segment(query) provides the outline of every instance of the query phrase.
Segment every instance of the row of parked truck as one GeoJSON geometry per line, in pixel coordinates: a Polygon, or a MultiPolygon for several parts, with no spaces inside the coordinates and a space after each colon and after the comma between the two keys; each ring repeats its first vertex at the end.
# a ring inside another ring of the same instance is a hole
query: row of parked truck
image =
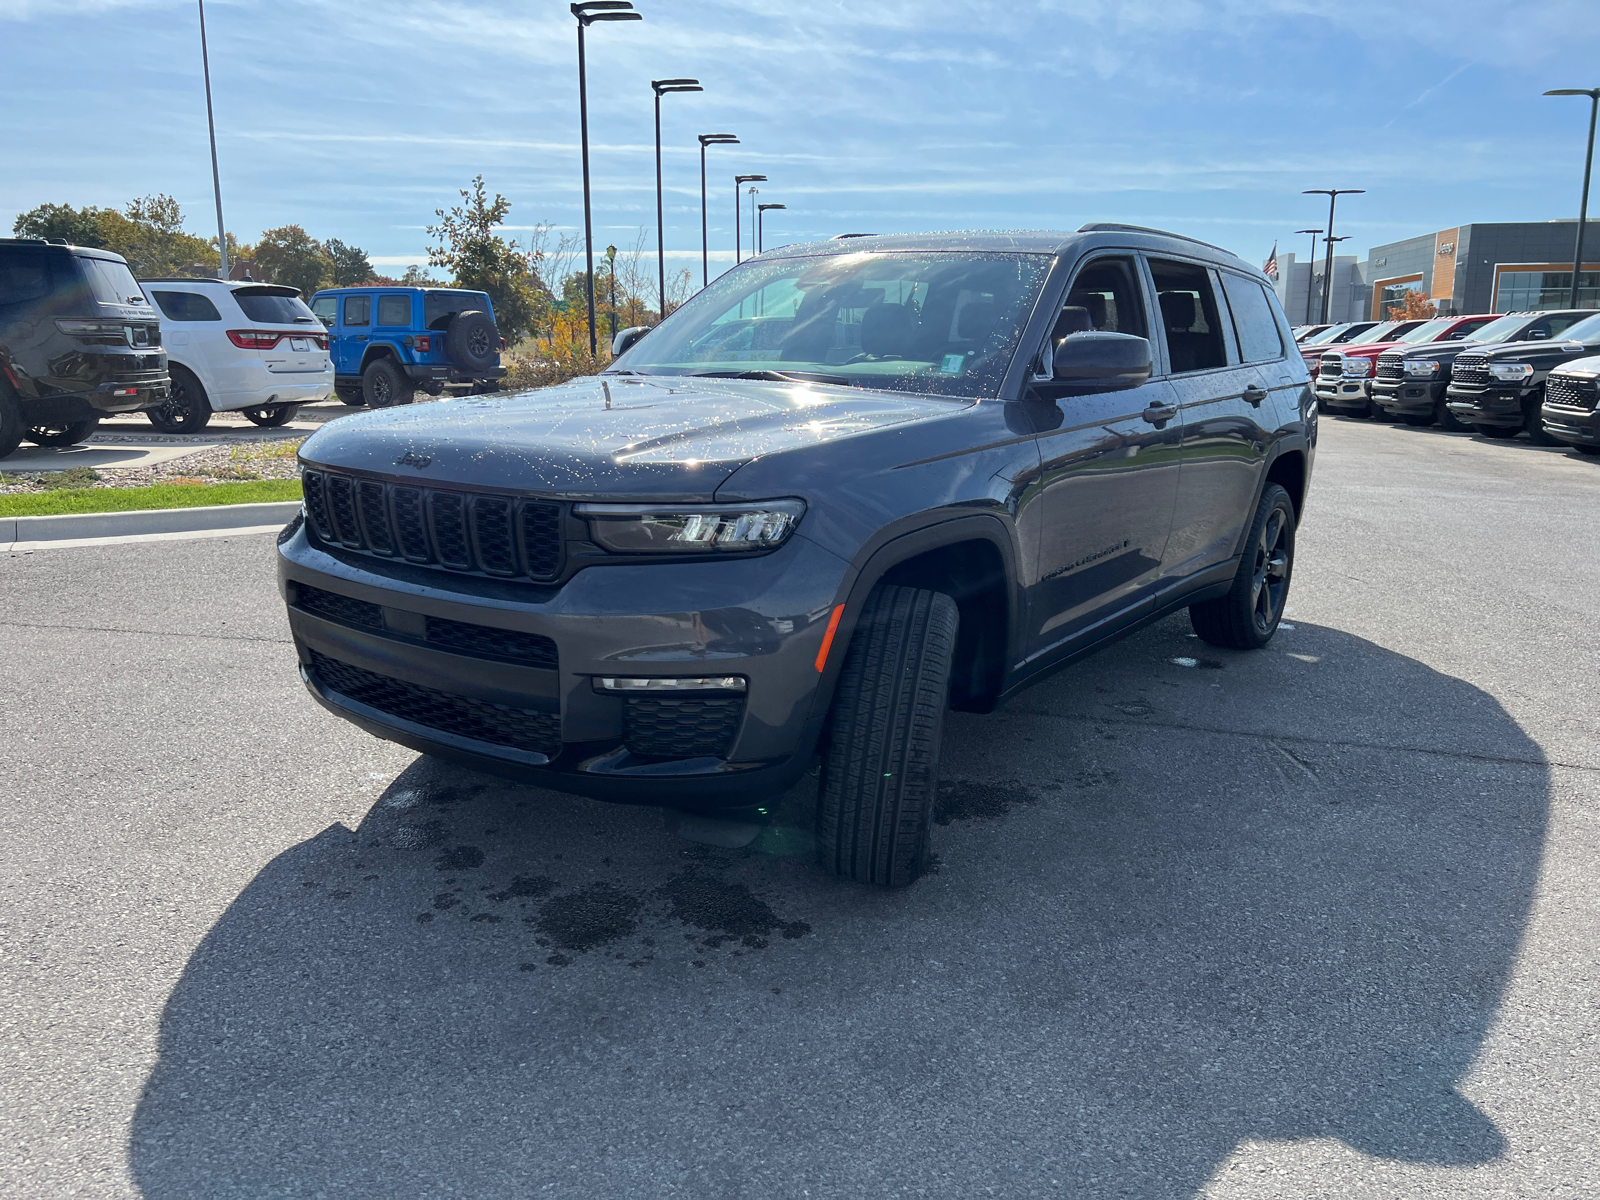
{"type": "Polygon", "coordinates": [[[1492,438],[1509,439],[1523,432],[1537,445],[1571,445],[1588,454],[1600,454],[1600,389],[1600,314],[1590,308],[1305,326],[1294,332],[1313,382],[1319,411],[1420,426],[1438,425],[1451,431],[1475,431],[1492,438]]]}

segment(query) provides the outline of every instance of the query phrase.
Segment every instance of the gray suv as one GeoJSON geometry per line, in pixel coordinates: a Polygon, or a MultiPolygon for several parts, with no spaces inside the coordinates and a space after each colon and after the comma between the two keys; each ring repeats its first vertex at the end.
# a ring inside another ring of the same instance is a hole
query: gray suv
{"type": "Polygon", "coordinates": [[[925,869],[945,708],[986,712],[1052,670],[1183,607],[1206,642],[1245,650],[1265,645],[1283,613],[1318,432],[1314,402],[1288,323],[1261,274],[1225,250],[1161,231],[1098,223],[1075,232],[861,237],[770,251],[730,271],[652,330],[622,330],[607,371],[554,388],[356,415],[325,426],[302,446],[305,511],[279,538],[280,579],[305,685],[330,712],[417,750],[593,797],[749,817],[820,762],[819,844],[826,867],[858,881],[902,886],[925,869]]]}

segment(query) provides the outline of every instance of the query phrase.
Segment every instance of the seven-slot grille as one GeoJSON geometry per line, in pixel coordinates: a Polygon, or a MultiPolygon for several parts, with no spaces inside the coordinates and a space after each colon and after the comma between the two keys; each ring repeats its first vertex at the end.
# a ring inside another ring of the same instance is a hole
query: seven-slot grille
{"type": "Polygon", "coordinates": [[[1332,378],[1342,376],[1344,363],[1342,353],[1326,353],[1321,357],[1319,367],[1319,378],[1332,378]]]}
{"type": "Polygon", "coordinates": [[[387,483],[322,470],[303,470],[304,504],[314,532],[324,542],[352,551],[457,571],[506,578],[553,579],[560,573],[563,555],[561,506],[555,502],[387,483]]]}
{"type": "Polygon", "coordinates": [[[1404,377],[1404,355],[1400,353],[1385,353],[1378,356],[1376,367],[1376,378],[1385,381],[1401,381],[1404,377]]]}
{"type": "Polygon", "coordinates": [[[1487,385],[1489,381],[1487,356],[1483,354],[1463,354],[1456,357],[1452,366],[1452,381],[1458,384],[1475,385],[1487,385]]]}
{"type": "Polygon", "coordinates": [[[1552,375],[1547,380],[1545,394],[1545,404],[1587,411],[1594,411],[1600,395],[1597,391],[1596,379],[1582,379],[1552,375]]]}

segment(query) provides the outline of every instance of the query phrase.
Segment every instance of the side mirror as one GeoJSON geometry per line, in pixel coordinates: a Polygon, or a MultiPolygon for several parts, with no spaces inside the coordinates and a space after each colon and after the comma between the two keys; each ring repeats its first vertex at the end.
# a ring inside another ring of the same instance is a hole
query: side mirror
{"type": "Polygon", "coordinates": [[[1535,329],[1529,331],[1527,335],[1528,340],[1547,340],[1550,336],[1549,332],[1544,330],[1535,329]]]}
{"type": "Polygon", "coordinates": [[[1053,386],[1076,395],[1133,389],[1146,383],[1154,370],[1151,343],[1145,338],[1121,333],[1092,331],[1068,335],[1055,345],[1053,353],[1053,386]]]}
{"type": "Polygon", "coordinates": [[[614,337],[612,343],[612,352],[613,358],[619,356],[638,342],[649,332],[650,327],[644,326],[636,326],[620,330],[614,337]]]}

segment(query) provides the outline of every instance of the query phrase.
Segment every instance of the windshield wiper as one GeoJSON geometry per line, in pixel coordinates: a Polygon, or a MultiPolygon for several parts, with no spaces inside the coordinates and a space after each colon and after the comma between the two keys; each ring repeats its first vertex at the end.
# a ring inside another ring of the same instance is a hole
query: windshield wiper
{"type": "Polygon", "coordinates": [[[814,382],[837,385],[852,386],[853,382],[849,377],[816,372],[797,371],[787,372],[768,369],[758,369],[739,371],[715,371],[691,373],[693,377],[726,378],[771,381],[789,381],[814,382]]]}

